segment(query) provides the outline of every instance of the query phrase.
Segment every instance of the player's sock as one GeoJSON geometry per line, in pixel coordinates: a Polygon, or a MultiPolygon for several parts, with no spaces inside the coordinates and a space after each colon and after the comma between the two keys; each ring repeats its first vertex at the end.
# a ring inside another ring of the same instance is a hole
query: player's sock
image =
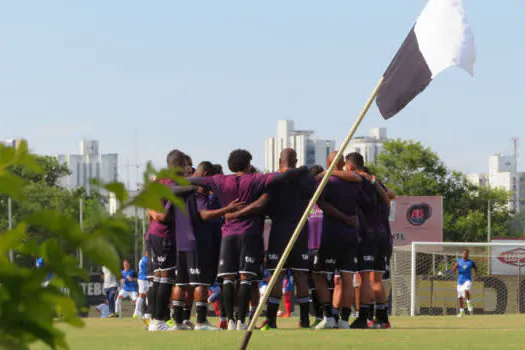
{"type": "Polygon", "coordinates": [[[374,318],[376,306],[376,304],[369,304],[369,309],[368,320],[373,320],[374,318]]]}
{"type": "Polygon", "coordinates": [[[115,304],[115,312],[120,315],[121,313],[121,298],[119,298],[117,297],[115,304]]]}
{"type": "Polygon", "coordinates": [[[192,307],[193,306],[185,306],[184,309],[184,321],[189,321],[191,319],[192,307]]]}
{"type": "Polygon", "coordinates": [[[249,317],[250,321],[252,320],[255,314],[257,307],[251,306],[250,307],[249,317]]]}
{"type": "Polygon", "coordinates": [[[272,328],[276,328],[277,315],[280,303],[280,298],[270,297],[268,298],[267,311],[266,318],[267,318],[269,326],[272,328]]]}
{"type": "Polygon", "coordinates": [[[196,302],[197,323],[198,324],[202,324],[207,323],[207,316],[208,306],[206,302],[196,302]]]}
{"type": "Polygon", "coordinates": [[[375,312],[376,316],[376,321],[380,322],[381,323],[388,323],[388,305],[385,303],[381,304],[376,304],[375,312]]]}
{"type": "Polygon", "coordinates": [[[158,320],[165,321],[169,320],[170,313],[169,308],[169,302],[171,295],[173,282],[170,278],[166,277],[160,277],[160,283],[157,294],[158,301],[156,307],[158,320]]]}
{"type": "Polygon", "coordinates": [[[347,321],[348,323],[350,316],[351,312],[351,308],[345,307],[343,307],[341,313],[341,320],[343,321],[347,321]]]}
{"type": "Polygon", "coordinates": [[[148,292],[148,314],[150,314],[152,319],[158,320],[156,311],[157,299],[157,293],[159,285],[160,279],[160,277],[154,277],[153,281],[151,281],[151,286],[148,292]]]}
{"type": "Polygon", "coordinates": [[[182,300],[174,300],[172,301],[173,307],[173,319],[177,325],[179,325],[183,323],[184,319],[184,310],[185,302],[182,300]]]}
{"type": "Polygon", "coordinates": [[[139,297],[136,302],[134,314],[138,316],[141,316],[142,314],[142,308],[144,299],[141,297],[139,297]]]}
{"type": "Polygon", "coordinates": [[[369,316],[370,310],[370,305],[368,304],[360,304],[360,307],[358,319],[368,321],[368,319],[371,317],[369,316]]]}
{"type": "Polygon", "coordinates": [[[333,306],[332,313],[334,318],[336,322],[338,322],[340,317],[340,310],[334,307],[333,306]]]}
{"type": "Polygon", "coordinates": [[[239,319],[241,323],[245,323],[248,312],[249,303],[251,298],[251,280],[242,280],[240,283],[240,289],[238,295],[238,303],[239,319]]]}
{"type": "Polygon", "coordinates": [[[227,320],[227,316],[225,307],[224,306],[224,294],[225,293],[221,292],[220,301],[220,319],[223,320],[227,320]]]}
{"type": "Polygon", "coordinates": [[[298,305],[299,303],[300,313],[300,323],[301,327],[305,328],[309,328],[310,326],[309,315],[310,299],[309,295],[304,297],[298,297],[297,300],[298,305]]]}
{"type": "Polygon", "coordinates": [[[324,317],[327,318],[332,318],[334,317],[333,312],[333,308],[331,304],[332,303],[327,303],[322,306],[323,312],[324,317]]]}
{"type": "Polygon", "coordinates": [[[224,281],[223,290],[223,305],[222,305],[225,311],[226,317],[230,320],[234,320],[234,295],[235,297],[234,281],[232,280],[226,280],[224,281]]]}
{"type": "Polygon", "coordinates": [[[320,320],[321,319],[323,318],[323,313],[322,306],[318,301],[316,290],[315,289],[311,291],[312,301],[313,306],[316,319],[320,320]]]}

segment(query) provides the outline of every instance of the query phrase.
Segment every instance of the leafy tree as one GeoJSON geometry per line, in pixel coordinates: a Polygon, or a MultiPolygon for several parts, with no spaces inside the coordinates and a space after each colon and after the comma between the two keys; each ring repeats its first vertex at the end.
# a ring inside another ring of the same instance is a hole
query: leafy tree
{"type": "MultiPolygon", "coordinates": [[[[125,237],[129,229],[126,223],[118,216],[109,217],[105,216],[97,217],[89,227],[82,230],[78,222],[73,219],[67,211],[54,209],[53,206],[43,207],[37,206],[22,215],[12,230],[0,229],[0,335],[0,348],[19,349],[28,349],[30,344],[40,340],[53,349],[68,349],[64,333],[57,328],[57,324],[61,322],[77,327],[83,327],[83,322],[78,316],[85,299],[79,281],[88,279],[87,271],[78,267],[74,252],[81,248],[86,258],[97,264],[108,266],[116,275],[119,270],[119,246],[113,243],[125,237]],[[11,250],[16,251],[19,256],[28,258],[43,257],[46,265],[40,269],[33,269],[17,261],[11,262],[7,253],[11,250]],[[51,284],[46,288],[41,284],[50,271],[54,274],[51,284]],[[31,233],[42,232],[47,235],[43,240],[31,233]],[[68,295],[62,292],[63,288],[69,290],[68,295]]],[[[32,186],[55,187],[56,180],[46,176],[38,159],[28,154],[26,143],[22,143],[18,150],[0,145],[0,195],[11,197],[24,208],[31,207],[34,198],[28,197],[28,189],[40,189],[32,186]],[[27,172],[35,173],[31,176],[34,182],[30,184],[21,176],[27,172]],[[24,168],[23,172],[16,171],[20,165],[24,168]]],[[[174,197],[168,188],[158,184],[148,183],[143,191],[135,199],[129,200],[123,185],[119,183],[101,184],[106,190],[115,193],[123,209],[131,205],[162,211],[161,199],[165,198],[180,206],[181,201],[174,197]]],[[[170,172],[162,171],[158,176],[171,177],[180,183],[185,183],[170,172]]],[[[145,178],[157,173],[149,167],[145,178]]]]}
{"type": "Polygon", "coordinates": [[[491,219],[493,236],[508,237],[521,236],[521,231],[510,228],[511,214],[508,209],[509,192],[501,189],[477,188],[471,184],[463,173],[448,169],[442,160],[429,148],[418,142],[397,139],[386,141],[376,163],[368,165],[371,171],[379,176],[397,195],[414,196],[443,196],[443,205],[444,239],[448,241],[486,241],[488,222],[488,204],[490,199],[491,211],[491,219]]]}

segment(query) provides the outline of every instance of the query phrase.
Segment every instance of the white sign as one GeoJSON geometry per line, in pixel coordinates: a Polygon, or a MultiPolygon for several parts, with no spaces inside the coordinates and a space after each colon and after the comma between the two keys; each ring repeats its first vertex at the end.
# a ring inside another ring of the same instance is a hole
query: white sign
{"type": "MultiPolygon", "coordinates": [[[[492,247],[491,258],[492,274],[497,275],[510,275],[525,274],[525,248],[516,246],[517,247],[508,246],[510,247],[492,247]]],[[[518,243],[523,244],[525,241],[521,240],[493,240],[492,243],[518,243]]]]}

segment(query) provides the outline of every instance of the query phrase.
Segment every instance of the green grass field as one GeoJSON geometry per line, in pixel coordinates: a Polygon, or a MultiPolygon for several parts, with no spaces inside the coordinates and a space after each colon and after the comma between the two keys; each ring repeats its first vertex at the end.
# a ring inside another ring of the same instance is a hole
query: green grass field
{"type": "MultiPolygon", "coordinates": [[[[460,319],[453,317],[392,317],[393,330],[332,330],[318,331],[297,329],[297,319],[278,320],[282,329],[269,332],[254,331],[249,349],[277,350],[284,349],[401,349],[490,349],[525,348],[525,316],[517,315],[508,316],[473,316],[460,319]]],[[[86,327],[82,329],[65,328],[71,349],[75,350],[158,349],[234,349],[239,348],[243,332],[230,331],[208,332],[196,332],[192,331],[161,333],[149,333],[145,331],[141,322],[130,319],[101,319],[91,318],[86,320],[86,327]]],[[[42,345],[35,345],[34,349],[47,349],[42,345]]]]}

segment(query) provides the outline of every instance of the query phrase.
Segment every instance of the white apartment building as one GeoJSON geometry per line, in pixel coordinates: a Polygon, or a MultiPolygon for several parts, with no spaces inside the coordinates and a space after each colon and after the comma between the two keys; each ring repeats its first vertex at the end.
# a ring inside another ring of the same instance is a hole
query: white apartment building
{"type": "Polygon", "coordinates": [[[344,154],[346,155],[349,153],[355,152],[360,153],[363,157],[366,164],[375,163],[377,157],[382,150],[383,144],[387,139],[387,128],[372,128],[369,136],[362,136],[353,138],[350,143],[345,150],[344,154]]]}
{"type": "Polygon", "coordinates": [[[118,154],[100,154],[98,141],[90,140],[82,140],[80,143],[80,154],[66,154],[58,155],[57,158],[60,164],[66,164],[71,172],[71,175],[64,177],[59,180],[59,184],[64,187],[70,189],[85,187],[89,192],[91,179],[96,179],[105,183],[113,182],[118,180],[118,154]]]}
{"type": "Polygon", "coordinates": [[[279,156],[283,149],[290,147],[296,150],[298,158],[298,166],[311,166],[318,164],[326,168],[326,160],[329,153],[335,149],[335,140],[324,140],[315,138],[313,130],[295,130],[293,120],[279,120],[277,123],[277,133],[276,137],[267,138],[265,145],[265,170],[270,172],[277,171],[279,167],[279,156]]]}
{"type": "Polygon", "coordinates": [[[8,147],[18,148],[23,140],[21,139],[12,139],[8,140],[0,141],[0,145],[1,144],[8,147]]]}
{"type": "Polygon", "coordinates": [[[489,186],[493,188],[502,188],[512,193],[512,200],[509,201],[509,209],[516,212],[520,212],[520,206],[525,206],[525,197],[521,195],[520,188],[520,182],[525,182],[525,177],[518,173],[517,168],[516,157],[513,155],[496,154],[489,157],[489,170],[488,174],[471,174],[467,176],[468,180],[475,185],[482,187],[489,186]]]}

